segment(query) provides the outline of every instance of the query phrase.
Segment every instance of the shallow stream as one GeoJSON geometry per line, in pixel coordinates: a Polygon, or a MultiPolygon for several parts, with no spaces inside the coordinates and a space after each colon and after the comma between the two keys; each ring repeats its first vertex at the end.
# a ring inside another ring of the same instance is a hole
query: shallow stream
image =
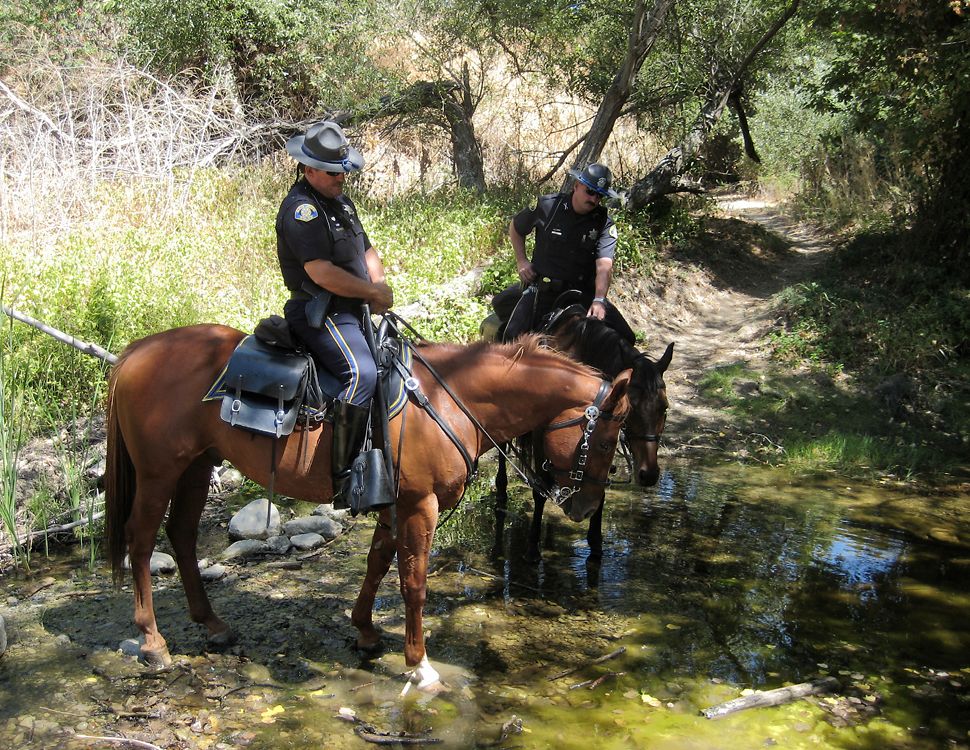
{"type": "MultiPolygon", "coordinates": [[[[442,526],[436,537],[425,622],[430,657],[449,688],[438,696],[399,695],[403,682],[403,609],[393,569],[380,593],[376,621],[386,630],[387,650],[380,658],[365,662],[352,648],[354,633],[347,616],[362,576],[372,520],[363,520],[324,552],[287,571],[265,561],[244,566],[208,589],[218,611],[240,631],[240,644],[231,654],[204,654],[202,632],[189,622],[177,579],[158,582],[157,617],[177,663],[171,672],[153,673],[114,650],[121,639],[134,636],[130,587],[114,592],[101,565],[91,573],[77,551],[46,561],[36,557],[32,576],[8,575],[0,588],[0,604],[12,641],[0,664],[0,747],[117,747],[75,736],[128,736],[169,748],[367,748],[355,731],[365,722],[376,734],[404,732],[456,748],[719,748],[970,748],[970,495],[944,490],[923,493],[889,483],[849,483],[837,477],[795,478],[783,471],[732,465],[669,461],[657,487],[609,490],[602,563],[590,561],[583,529],[547,509],[540,564],[523,559],[531,502],[521,488],[499,535],[490,499],[472,499],[442,526]],[[837,690],[774,707],[752,708],[712,721],[699,712],[753,690],[766,690],[828,676],[837,678],[837,690]],[[336,717],[342,707],[356,712],[357,725],[336,717]]],[[[214,522],[200,552],[213,555],[226,544],[224,528],[214,522]]],[[[213,510],[227,521],[233,506],[213,510]]]]}

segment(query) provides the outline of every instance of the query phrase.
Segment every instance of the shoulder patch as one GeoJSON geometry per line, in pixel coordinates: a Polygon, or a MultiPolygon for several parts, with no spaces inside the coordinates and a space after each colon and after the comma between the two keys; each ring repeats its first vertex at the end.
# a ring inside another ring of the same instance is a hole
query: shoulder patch
{"type": "Polygon", "coordinates": [[[616,240],[618,236],[618,232],[615,224],[610,227],[608,234],[612,238],[616,240]]]}
{"type": "Polygon", "coordinates": [[[294,210],[294,218],[299,221],[304,222],[308,222],[313,220],[318,217],[319,213],[316,207],[309,203],[302,203],[294,210]]]}

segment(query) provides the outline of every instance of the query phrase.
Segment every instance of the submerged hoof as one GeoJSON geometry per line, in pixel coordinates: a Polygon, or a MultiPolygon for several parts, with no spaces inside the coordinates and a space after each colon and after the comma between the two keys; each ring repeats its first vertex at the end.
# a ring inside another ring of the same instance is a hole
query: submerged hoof
{"type": "Polygon", "coordinates": [[[166,647],[151,649],[141,649],[141,659],[149,666],[161,669],[171,667],[174,661],[166,647]]]}
{"type": "Polygon", "coordinates": [[[209,651],[220,652],[225,650],[236,644],[237,640],[237,636],[231,628],[227,628],[226,630],[215,634],[210,634],[207,638],[206,644],[209,651]]]}
{"type": "Polygon", "coordinates": [[[355,644],[357,650],[364,656],[369,658],[380,655],[384,650],[383,642],[379,635],[374,639],[365,639],[358,637],[355,644]]]}

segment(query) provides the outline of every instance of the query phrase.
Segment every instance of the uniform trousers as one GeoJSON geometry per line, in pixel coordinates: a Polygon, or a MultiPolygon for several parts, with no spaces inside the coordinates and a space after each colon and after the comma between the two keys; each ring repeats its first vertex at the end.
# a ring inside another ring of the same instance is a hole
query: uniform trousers
{"type": "Polygon", "coordinates": [[[322,328],[313,328],[308,324],[305,311],[307,301],[290,299],[284,309],[284,315],[298,337],[302,340],[316,360],[344,384],[344,389],[337,398],[361,406],[369,405],[377,385],[377,367],[364,335],[360,316],[347,312],[332,313],[326,316],[322,328]]]}

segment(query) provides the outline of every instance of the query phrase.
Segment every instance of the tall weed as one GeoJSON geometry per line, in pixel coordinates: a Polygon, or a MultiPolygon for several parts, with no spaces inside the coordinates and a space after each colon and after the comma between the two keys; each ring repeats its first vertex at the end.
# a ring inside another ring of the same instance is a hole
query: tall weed
{"type": "Polygon", "coordinates": [[[0,343],[0,533],[0,539],[6,537],[12,548],[16,561],[29,569],[30,552],[29,545],[23,544],[19,536],[18,499],[17,488],[20,451],[25,436],[22,412],[22,394],[16,360],[11,357],[13,338],[11,334],[13,323],[11,318],[5,335],[0,343]]]}

